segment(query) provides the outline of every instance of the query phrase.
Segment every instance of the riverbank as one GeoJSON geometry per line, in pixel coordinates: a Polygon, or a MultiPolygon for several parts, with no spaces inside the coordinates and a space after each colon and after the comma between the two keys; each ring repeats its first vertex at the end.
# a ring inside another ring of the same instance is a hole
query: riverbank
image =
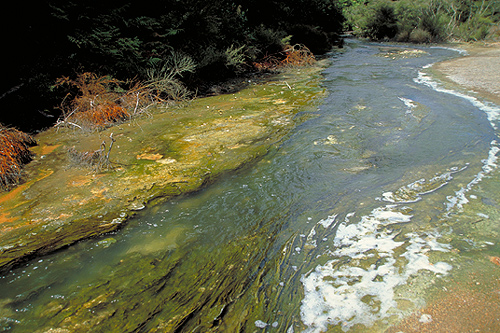
{"type": "Polygon", "coordinates": [[[99,132],[85,132],[73,129],[53,128],[36,135],[37,146],[31,148],[36,157],[26,168],[25,182],[0,196],[0,272],[4,272],[27,260],[52,252],[81,240],[117,230],[138,211],[170,198],[198,190],[226,172],[240,168],[262,156],[286,135],[289,130],[306,116],[296,116],[299,111],[310,110],[325,92],[320,86],[322,66],[292,69],[263,81],[249,81],[245,88],[236,93],[196,99],[186,104],[172,107],[156,106],[142,116],[99,132]],[[97,171],[73,157],[85,154],[100,149],[104,144],[109,152],[110,168],[97,171]]]}
{"type": "Polygon", "coordinates": [[[500,43],[460,44],[459,48],[467,52],[466,56],[436,64],[433,68],[442,74],[444,79],[473,91],[485,98],[490,100],[500,106],[500,43]]]}

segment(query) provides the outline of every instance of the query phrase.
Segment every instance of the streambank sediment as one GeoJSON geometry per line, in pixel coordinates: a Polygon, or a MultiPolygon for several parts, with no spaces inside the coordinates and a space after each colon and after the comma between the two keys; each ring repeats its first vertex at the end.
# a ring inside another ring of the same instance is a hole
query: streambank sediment
{"type": "Polygon", "coordinates": [[[500,41],[499,43],[465,44],[461,44],[459,47],[467,52],[466,56],[439,63],[433,68],[443,75],[445,79],[473,91],[499,105],[500,105],[500,41]]]}
{"type": "Polygon", "coordinates": [[[236,93],[196,99],[182,106],[166,107],[159,106],[137,118],[99,132],[86,133],[72,129],[50,129],[36,136],[37,146],[32,148],[36,158],[26,167],[25,182],[8,192],[0,194],[0,272],[6,271],[26,260],[52,252],[81,240],[117,230],[138,210],[173,197],[198,190],[226,172],[237,169],[267,153],[302,117],[296,114],[301,111],[313,110],[325,92],[320,84],[322,67],[318,66],[290,70],[265,81],[248,82],[247,87],[236,93]],[[110,152],[111,168],[98,173],[69,159],[68,149],[79,152],[98,150],[103,142],[109,147],[112,135],[115,141],[110,152]]]}

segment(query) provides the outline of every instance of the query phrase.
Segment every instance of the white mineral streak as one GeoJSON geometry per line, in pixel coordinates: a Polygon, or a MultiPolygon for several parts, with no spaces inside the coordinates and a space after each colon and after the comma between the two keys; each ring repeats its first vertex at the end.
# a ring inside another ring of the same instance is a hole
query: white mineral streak
{"type": "MultiPolygon", "coordinates": [[[[450,245],[437,242],[441,235],[436,231],[407,233],[396,240],[397,233],[391,228],[392,224],[410,222],[412,215],[401,205],[415,202],[421,200],[421,195],[435,191],[450,182],[453,173],[461,171],[457,168],[428,180],[420,179],[395,192],[383,193],[381,200],[392,204],[374,209],[370,214],[362,217],[358,223],[350,223],[354,213],[347,214],[346,220],[339,224],[336,235],[333,241],[334,249],[326,252],[332,259],[301,276],[304,292],[304,298],[301,305],[301,319],[308,328],[304,331],[317,333],[326,331],[330,325],[340,325],[345,332],[358,323],[370,327],[376,321],[399,313],[394,295],[395,287],[406,283],[411,276],[423,270],[439,275],[446,275],[453,267],[445,262],[431,263],[428,256],[431,251],[447,252],[451,249],[450,245]]],[[[482,170],[465,186],[447,198],[448,213],[453,209],[461,209],[468,201],[466,193],[497,167],[499,144],[492,140],[488,156],[483,162],[482,170]]],[[[495,130],[500,117],[500,108],[490,103],[483,103],[474,97],[442,87],[423,72],[419,72],[415,82],[428,86],[437,91],[454,95],[467,100],[486,114],[491,125],[495,130]]],[[[328,228],[335,222],[336,216],[331,216],[316,223],[328,228]]],[[[399,98],[410,111],[416,106],[413,101],[405,98],[399,98]]],[[[432,321],[432,316],[424,314],[420,319],[423,324],[432,321]]],[[[308,237],[311,245],[315,234],[314,227],[308,237]]]]}
{"type": "Polygon", "coordinates": [[[334,240],[335,249],[327,254],[333,258],[323,265],[318,265],[313,271],[303,275],[301,279],[305,295],[301,307],[301,319],[307,327],[306,332],[325,332],[329,325],[341,325],[344,331],[350,329],[353,325],[360,324],[371,326],[375,321],[397,313],[394,289],[407,281],[410,276],[421,270],[425,270],[438,274],[445,274],[453,267],[443,262],[431,263],[426,253],[430,251],[448,252],[451,246],[437,242],[440,235],[436,232],[424,235],[409,233],[404,238],[408,241],[395,241],[396,234],[390,229],[390,224],[410,222],[412,216],[403,212],[405,207],[389,205],[374,209],[369,215],[361,217],[359,223],[350,223],[349,218],[339,224],[336,236],[334,240]],[[362,262],[375,257],[380,258],[367,267],[358,267],[344,264],[346,257],[362,262]],[[395,249],[399,249],[400,255],[395,254],[395,249]]]}

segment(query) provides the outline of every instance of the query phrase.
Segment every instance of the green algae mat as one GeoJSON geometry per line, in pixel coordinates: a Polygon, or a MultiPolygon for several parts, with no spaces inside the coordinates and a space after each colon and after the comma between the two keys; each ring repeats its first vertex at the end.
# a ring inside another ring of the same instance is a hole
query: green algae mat
{"type": "Polygon", "coordinates": [[[52,252],[81,240],[119,229],[137,211],[173,197],[195,191],[212,182],[223,173],[235,170],[265,154],[302,119],[297,113],[312,110],[326,93],[321,86],[321,66],[288,70],[267,80],[249,81],[246,87],[235,93],[196,99],[183,105],[169,106],[159,105],[131,120],[99,132],[87,132],[65,128],[53,128],[36,135],[37,146],[32,149],[36,157],[26,168],[25,182],[8,192],[0,193],[0,271],[5,271],[29,259],[52,252]],[[109,149],[111,137],[115,140],[109,155],[111,167],[98,172],[89,167],[75,164],[68,151],[82,152],[98,150],[104,142],[109,149]]]}

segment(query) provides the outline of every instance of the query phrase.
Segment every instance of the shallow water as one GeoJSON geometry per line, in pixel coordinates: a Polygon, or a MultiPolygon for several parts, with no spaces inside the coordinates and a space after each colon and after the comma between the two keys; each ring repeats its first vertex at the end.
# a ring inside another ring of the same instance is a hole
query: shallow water
{"type": "Polygon", "coordinates": [[[409,48],[348,40],[344,51],[332,55],[332,65],[324,71],[324,85],[330,92],[323,104],[279,146],[261,160],[193,195],[182,197],[144,211],[118,233],[87,241],[27,264],[0,278],[0,326],[4,331],[31,332],[57,328],[75,332],[83,331],[150,332],[267,331],[271,332],[380,331],[421,306],[464,265],[486,265],[488,256],[498,255],[499,187],[497,165],[499,108],[467,92],[460,91],[433,80],[427,65],[459,55],[458,51],[442,48],[409,48]]]}

